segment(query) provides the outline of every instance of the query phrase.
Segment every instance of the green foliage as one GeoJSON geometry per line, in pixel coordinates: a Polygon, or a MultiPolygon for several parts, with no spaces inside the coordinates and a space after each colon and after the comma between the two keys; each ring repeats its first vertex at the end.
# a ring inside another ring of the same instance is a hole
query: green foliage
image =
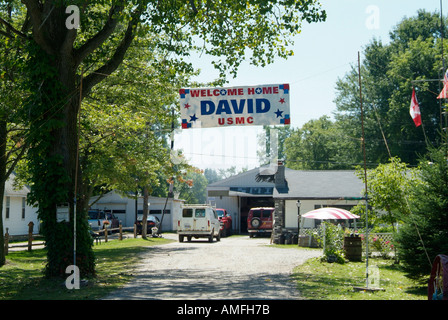
{"type": "Polygon", "coordinates": [[[249,59],[252,64],[259,66],[264,66],[272,62],[277,57],[285,58],[293,54],[289,47],[292,43],[292,36],[297,35],[300,31],[302,21],[313,22],[325,21],[326,13],[320,8],[320,4],[316,0],[297,1],[255,0],[243,2],[228,1],[197,3],[177,0],[149,6],[150,11],[146,13],[145,19],[149,24],[149,30],[155,34],[166,35],[169,42],[161,42],[162,46],[178,54],[185,55],[191,49],[208,54],[215,57],[213,63],[223,78],[229,73],[235,76],[238,68],[243,60],[249,59]],[[189,26],[186,28],[179,28],[179,26],[189,26]],[[202,41],[192,41],[198,38],[202,41]]]}
{"type": "MultiPolygon", "coordinates": [[[[346,161],[342,164],[341,160],[347,152],[346,148],[340,145],[345,137],[340,129],[338,129],[337,124],[331,121],[328,116],[323,116],[316,120],[311,120],[305,124],[299,129],[293,131],[284,143],[284,148],[288,167],[297,170],[318,170],[339,169],[349,167],[351,162],[346,161]]],[[[343,143],[349,143],[345,139],[343,143]]]]}
{"type": "MultiPolygon", "coordinates": [[[[369,205],[375,209],[376,223],[385,223],[391,225],[400,221],[402,217],[409,214],[409,207],[408,202],[411,198],[411,191],[419,186],[419,180],[415,169],[408,168],[406,164],[401,162],[399,158],[395,157],[390,159],[390,163],[378,165],[375,169],[371,169],[367,171],[367,181],[369,205]]],[[[365,182],[364,168],[357,167],[357,175],[365,182]]]]}
{"type": "MultiPolygon", "coordinates": [[[[441,64],[440,18],[438,14],[419,11],[415,17],[403,19],[390,33],[391,41],[387,45],[375,39],[365,47],[361,71],[363,92],[364,120],[367,163],[384,163],[394,155],[410,165],[416,165],[420,155],[426,153],[427,141],[433,145],[439,145],[441,141],[439,133],[440,127],[440,109],[439,102],[436,98],[441,89],[437,81],[424,81],[434,79],[442,79],[441,64]],[[409,114],[409,104],[413,85],[415,87],[422,113],[423,127],[416,128],[409,114]],[[387,148],[383,139],[387,139],[387,148]]],[[[337,108],[335,119],[348,137],[361,138],[360,103],[358,76],[358,69],[353,67],[351,71],[336,83],[337,95],[335,101],[337,108]]],[[[347,145],[345,150],[360,164],[362,158],[360,143],[347,145]]]]}
{"type": "Polygon", "coordinates": [[[185,178],[177,177],[179,183],[177,188],[174,189],[181,193],[180,194],[179,198],[186,200],[186,203],[193,203],[191,204],[200,203],[207,203],[207,193],[206,189],[208,182],[201,170],[197,170],[187,173],[185,178]],[[188,183],[188,180],[192,182],[188,183]],[[187,180],[187,183],[184,181],[187,180]]]}
{"type": "Polygon", "coordinates": [[[343,229],[327,221],[322,221],[320,233],[316,235],[318,243],[324,248],[322,259],[322,261],[333,262],[344,264],[345,262],[343,250],[343,246],[344,238],[345,234],[343,229]]]}
{"type": "MultiPolygon", "coordinates": [[[[5,182],[16,167],[17,163],[22,159],[27,149],[27,144],[23,136],[26,127],[22,118],[23,113],[21,100],[26,94],[21,85],[23,81],[24,53],[18,46],[20,40],[17,35],[11,35],[11,37],[0,37],[0,140],[0,199],[3,199],[4,193],[5,182]]],[[[14,10],[17,4],[16,1],[9,1],[8,5],[0,3],[0,14],[5,16],[8,21],[12,23],[13,17],[17,17],[17,21],[22,21],[23,14],[14,10]]],[[[4,216],[0,215],[0,267],[4,265],[5,260],[3,217],[4,216]]],[[[0,201],[0,212],[3,212],[3,201],[0,201]]]]}
{"type": "Polygon", "coordinates": [[[438,149],[431,149],[429,154],[426,158],[421,160],[421,169],[420,173],[422,181],[421,185],[413,190],[413,199],[411,203],[411,211],[408,215],[404,217],[404,224],[400,228],[397,239],[399,257],[404,269],[409,277],[413,279],[425,281],[430,274],[432,262],[438,254],[446,254],[448,251],[448,176],[448,166],[445,147],[438,149]]]}
{"type": "Polygon", "coordinates": [[[134,45],[130,47],[122,64],[115,73],[96,86],[83,102],[81,113],[82,124],[81,141],[81,159],[86,196],[88,199],[94,192],[98,194],[114,189],[124,194],[139,190],[142,194],[145,187],[152,195],[164,197],[168,194],[166,178],[176,175],[177,171],[190,169],[186,164],[173,165],[170,158],[168,141],[172,124],[177,125],[175,106],[177,96],[177,88],[188,85],[189,79],[193,73],[165,59],[166,53],[153,45],[157,38],[145,37],[135,39],[134,45]]]}

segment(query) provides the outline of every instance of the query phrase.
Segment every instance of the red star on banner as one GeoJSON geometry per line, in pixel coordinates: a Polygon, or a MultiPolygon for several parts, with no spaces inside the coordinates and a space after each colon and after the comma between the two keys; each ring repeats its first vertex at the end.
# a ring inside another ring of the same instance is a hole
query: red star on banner
{"type": "Polygon", "coordinates": [[[282,104],[286,102],[285,101],[284,98],[281,98],[279,102],[282,104]]]}
{"type": "Polygon", "coordinates": [[[184,108],[189,109],[187,108],[191,107],[188,103],[184,105],[184,108]]]}

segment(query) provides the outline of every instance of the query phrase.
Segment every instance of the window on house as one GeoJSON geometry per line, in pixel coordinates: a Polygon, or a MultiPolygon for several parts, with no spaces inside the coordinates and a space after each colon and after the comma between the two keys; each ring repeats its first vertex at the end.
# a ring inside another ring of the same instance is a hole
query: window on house
{"type": "MultiPolygon", "coordinates": [[[[150,210],[150,214],[162,214],[163,212],[163,210],[150,210]]],[[[165,214],[170,214],[170,210],[168,209],[166,209],[165,212],[165,214]]]]}
{"type": "Polygon", "coordinates": [[[24,196],[22,199],[22,219],[25,219],[25,215],[26,203],[26,199],[24,196]]]}
{"type": "Polygon", "coordinates": [[[6,219],[9,219],[10,217],[10,197],[7,196],[6,199],[6,219]]]}

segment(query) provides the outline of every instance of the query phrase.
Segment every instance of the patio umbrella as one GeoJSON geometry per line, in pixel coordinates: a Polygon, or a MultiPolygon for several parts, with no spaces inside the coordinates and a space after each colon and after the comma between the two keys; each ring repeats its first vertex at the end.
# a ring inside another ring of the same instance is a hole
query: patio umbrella
{"type": "MultiPolygon", "coordinates": [[[[306,218],[319,220],[342,219],[358,219],[361,217],[360,216],[353,214],[349,211],[343,209],[337,208],[328,207],[326,208],[321,208],[310,211],[302,215],[303,218],[306,218]]],[[[324,225],[324,251],[325,249],[325,242],[326,232],[325,223],[324,225]]]]}
{"type": "Polygon", "coordinates": [[[302,215],[303,218],[307,218],[320,220],[337,219],[358,219],[361,217],[360,216],[353,214],[349,211],[343,209],[335,208],[327,207],[329,208],[321,208],[310,211],[302,215]]]}

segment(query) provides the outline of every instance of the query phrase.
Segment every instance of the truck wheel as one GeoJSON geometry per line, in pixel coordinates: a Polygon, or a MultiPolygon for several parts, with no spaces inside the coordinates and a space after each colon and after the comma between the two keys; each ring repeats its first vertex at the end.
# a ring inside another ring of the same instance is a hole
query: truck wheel
{"type": "Polygon", "coordinates": [[[190,242],[191,242],[192,238],[191,236],[187,236],[187,241],[190,242]]]}
{"type": "Polygon", "coordinates": [[[210,236],[209,234],[209,242],[213,242],[213,232],[210,236]]]}
{"type": "Polygon", "coordinates": [[[179,242],[183,242],[184,240],[184,236],[183,235],[179,235],[179,242]]]}
{"type": "Polygon", "coordinates": [[[221,232],[219,232],[216,238],[217,241],[220,241],[221,239],[221,232]]]}

